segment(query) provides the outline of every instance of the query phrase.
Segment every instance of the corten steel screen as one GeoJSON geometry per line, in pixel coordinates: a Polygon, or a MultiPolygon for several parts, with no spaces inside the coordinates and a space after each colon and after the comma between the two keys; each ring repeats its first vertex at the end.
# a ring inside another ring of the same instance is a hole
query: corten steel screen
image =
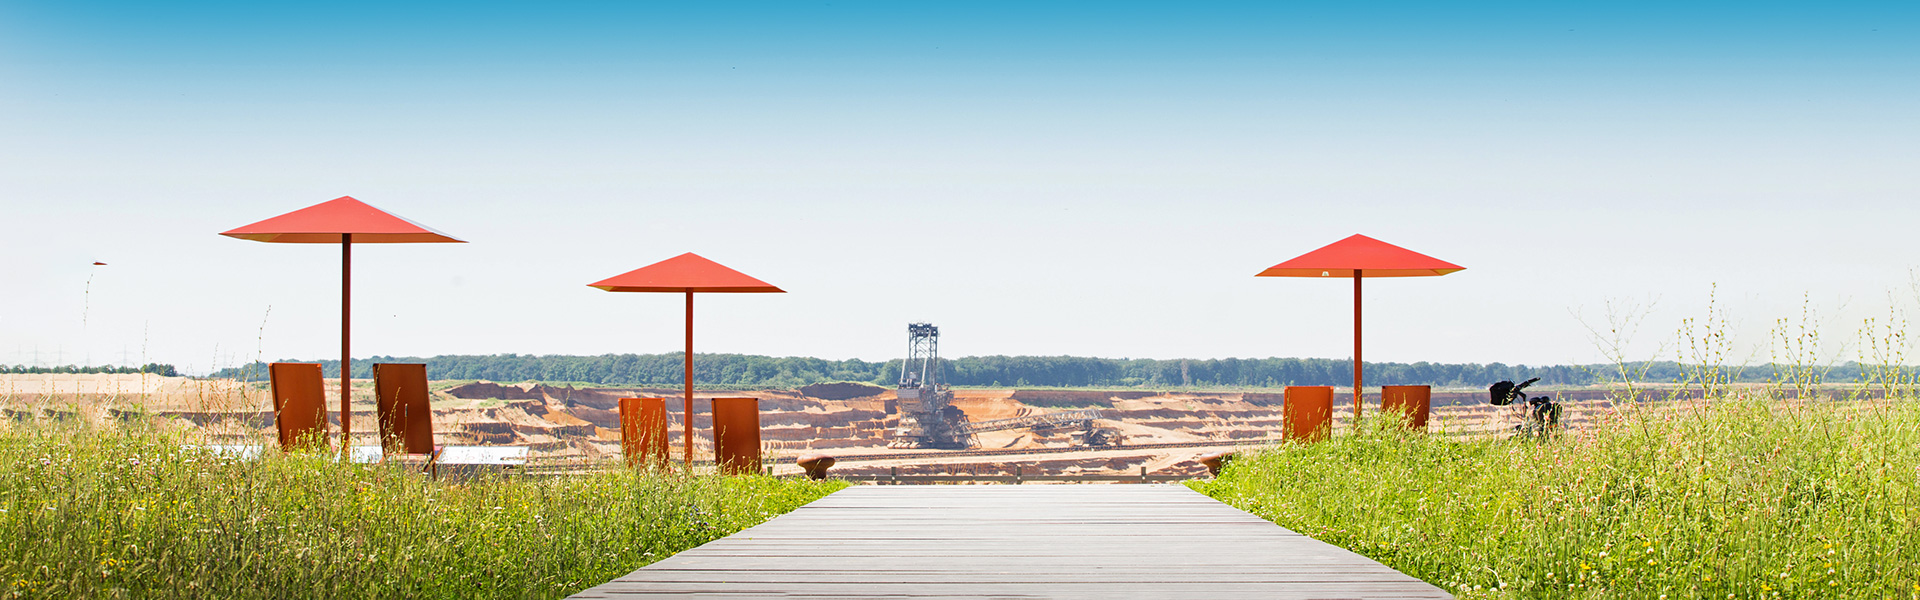
{"type": "Polygon", "coordinates": [[[1285,440],[1316,441],[1325,439],[1331,434],[1332,386],[1290,386],[1285,389],[1283,411],[1285,440]]]}
{"type": "Polygon", "coordinates": [[[280,443],[283,449],[291,450],[303,444],[324,444],[327,424],[321,365],[313,363],[272,363],[269,367],[271,392],[274,403],[275,421],[280,443]]]}
{"type": "Polygon", "coordinates": [[[1408,429],[1423,431],[1427,428],[1430,411],[1431,387],[1424,385],[1403,385],[1399,386],[1383,386],[1382,411],[1397,412],[1406,415],[1408,429]]]}
{"type": "Polygon", "coordinates": [[[623,453],[630,467],[645,466],[652,468],[665,467],[668,459],[668,425],[664,398],[654,397],[650,398],[619,398],[619,414],[622,434],[621,441],[623,453]]]}
{"type": "Polygon", "coordinates": [[[432,412],[425,364],[374,364],[373,369],[376,390],[378,427],[382,445],[387,451],[411,454],[431,454],[433,446],[432,412]]]}
{"type": "Polygon", "coordinates": [[[724,474],[744,474],[757,473],[761,467],[760,438],[760,425],[757,398],[713,398],[712,403],[716,459],[724,474]]]}

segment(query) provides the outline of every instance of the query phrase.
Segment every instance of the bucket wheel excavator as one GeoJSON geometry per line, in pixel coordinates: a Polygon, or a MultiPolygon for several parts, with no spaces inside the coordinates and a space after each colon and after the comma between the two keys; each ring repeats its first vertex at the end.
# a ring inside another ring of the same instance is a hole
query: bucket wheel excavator
{"type": "Polygon", "coordinates": [[[963,449],[974,446],[973,434],[962,431],[961,426],[967,422],[967,414],[951,404],[953,394],[942,381],[942,367],[938,355],[938,328],[928,323],[914,323],[908,325],[909,349],[907,359],[903,361],[900,379],[896,392],[899,422],[887,447],[901,449],[963,449]]]}
{"type": "Polygon", "coordinates": [[[928,323],[913,323],[908,326],[909,348],[908,357],[903,363],[897,394],[898,424],[887,447],[898,449],[965,449],[977,446],[976,433],[1017,429],[1031,429],[1038,432],[1067,430],[1074,445],[1092,447],[1119,446],[1126,437],[1119,430],[1096,423],[1103,416],[1098,409],[1089,409],[1027,415],[1010,419],[970,422],[966,414],[952,403],[953,394],[942,380],[942,367],[938,355],[938,328],[928,323]]]}

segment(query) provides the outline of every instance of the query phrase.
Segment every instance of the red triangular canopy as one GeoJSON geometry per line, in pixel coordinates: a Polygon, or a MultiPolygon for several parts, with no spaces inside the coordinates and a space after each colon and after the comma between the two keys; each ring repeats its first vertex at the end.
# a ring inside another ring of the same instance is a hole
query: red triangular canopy
{"type": "Polygon", "coordinates": [[[410,220],[388,213],[349,196],[335,199],[221,233],[227,236],[255,241],[285,243],[341,243],[343,234],[353,234],[353,243],[465,243],[460,240],[410,220]]]}
{"type": "Polygon", "coordinates": [[[785,293],[781,289],[692,253],[688,253],[588,285],[607,291],[620,292],[785,293]]]}
{"type": "Polygon", "coordinates": [[[1362,235],[1357,234],[1269,268],[1256,275],[1271,277],[1353,277],[1356,269],[1361,271],[1363,277],[1391,277],[1436,276],[1465,270],[1459,266],[1362,235]]]}

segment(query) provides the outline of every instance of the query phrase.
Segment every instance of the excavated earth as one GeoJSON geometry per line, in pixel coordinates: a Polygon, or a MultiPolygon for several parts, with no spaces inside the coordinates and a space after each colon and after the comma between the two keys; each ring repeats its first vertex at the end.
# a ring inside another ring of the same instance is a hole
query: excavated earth
{"type": "MultiPolygon", "coordinates": [[[[764,451],[779,464],[775,473],[797,472],[792,459],[811,453],[837,457],[836,474],[1010,474],[1017,465],[1026,474],[1127,474],[1200,475],[1205,469],[1191,459],[1206,453],[1279,441],[1282,393],[1236,392],[954,389],[954,404],[975,422],[1070,410],[1098,409],[1101,426],[1119,430],[1125,439],[1116,447],[1075,448],[1069,431],[1009,430],[977,434],[978,447],[968,450],[889,450],[887,444],[896,420],[893,390],[854,384],[824,384],[793,390],[701,391],[695,395],[695,432],[709,431],[709,400],[716,397],[751,397],[759,400],[764,451]]],[[[435,436],[437,444],[523,445],[533,448],[537,463],[560,466],[614,461],[619,452],[618,400],[624,397],[667,397],[671,448],[680,451],[680,390],[659,388],[578,388],[537,384],[502,384],[483,382],[437,385],[433,395],[435,436]]],[[[107,418],[138,412],[165,417],[222,443],[256,443],[273,438],[272,415],[264,388],[231,382],[130,376],[88,382],[85,376],[7,376],[0,384],[0,408],[9,418],[60,418],[90,405],[107,418]]],[[[1446,434],[1485,435],[1506,431],[1519,421],[1515,409],[1487,405],[1485,392],[1434,392],[1432,429],[1446,434]]],[[[1607,411],[1602,389],[1554,392],[1567,408],[1564,419],[1575,429],[1607,411]]],[[[353,426],[356,444],[377,444],[371,382],[355,381],[353,426]]],[[[1350,418],[1351,397],[1335,395],[1336,428],[1350,418]]],[[[696,457],[711,457],[709,441],[696,433],[696,457]]]]}

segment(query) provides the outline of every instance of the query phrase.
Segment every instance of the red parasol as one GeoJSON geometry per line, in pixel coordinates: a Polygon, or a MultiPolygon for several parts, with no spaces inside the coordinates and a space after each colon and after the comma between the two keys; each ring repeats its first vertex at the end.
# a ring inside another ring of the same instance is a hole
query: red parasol
{"type": "Polygon", "coordinates": [[[1357,234],[1266,269],[1257,275],[1265,277],[1352,277],[1354,282],[1354,319],[1353,386],[1354,416],[1358,420],[1362,401],[1361,277],[1397,277],[1438,276],[1464,270],[1462,267],[1362,235],[1357,234]]]}
{"type": "Polygon", "coordinates": [[[280,243],[339,243],[342,247],[342,308],[340,409],[343,456],[350,445],[351,421],[350,394],[350,364],[351,244],[356,243],[461,243],[465,242],[404,218],[388,213],[348,196],[339,198],[221,233],[226,236],[256,241],[280,243]]]}
{"type": "Polygon", "coordinates": [[[683,438],[686,465],[690,468],[692,460],[693,413],[693,310],[695,293],[785,293],[781,289],[692,253],[682,255],[591,284],[590,287],[613,292],[661,292],[685,294],[685,325],[683,438]]]}

